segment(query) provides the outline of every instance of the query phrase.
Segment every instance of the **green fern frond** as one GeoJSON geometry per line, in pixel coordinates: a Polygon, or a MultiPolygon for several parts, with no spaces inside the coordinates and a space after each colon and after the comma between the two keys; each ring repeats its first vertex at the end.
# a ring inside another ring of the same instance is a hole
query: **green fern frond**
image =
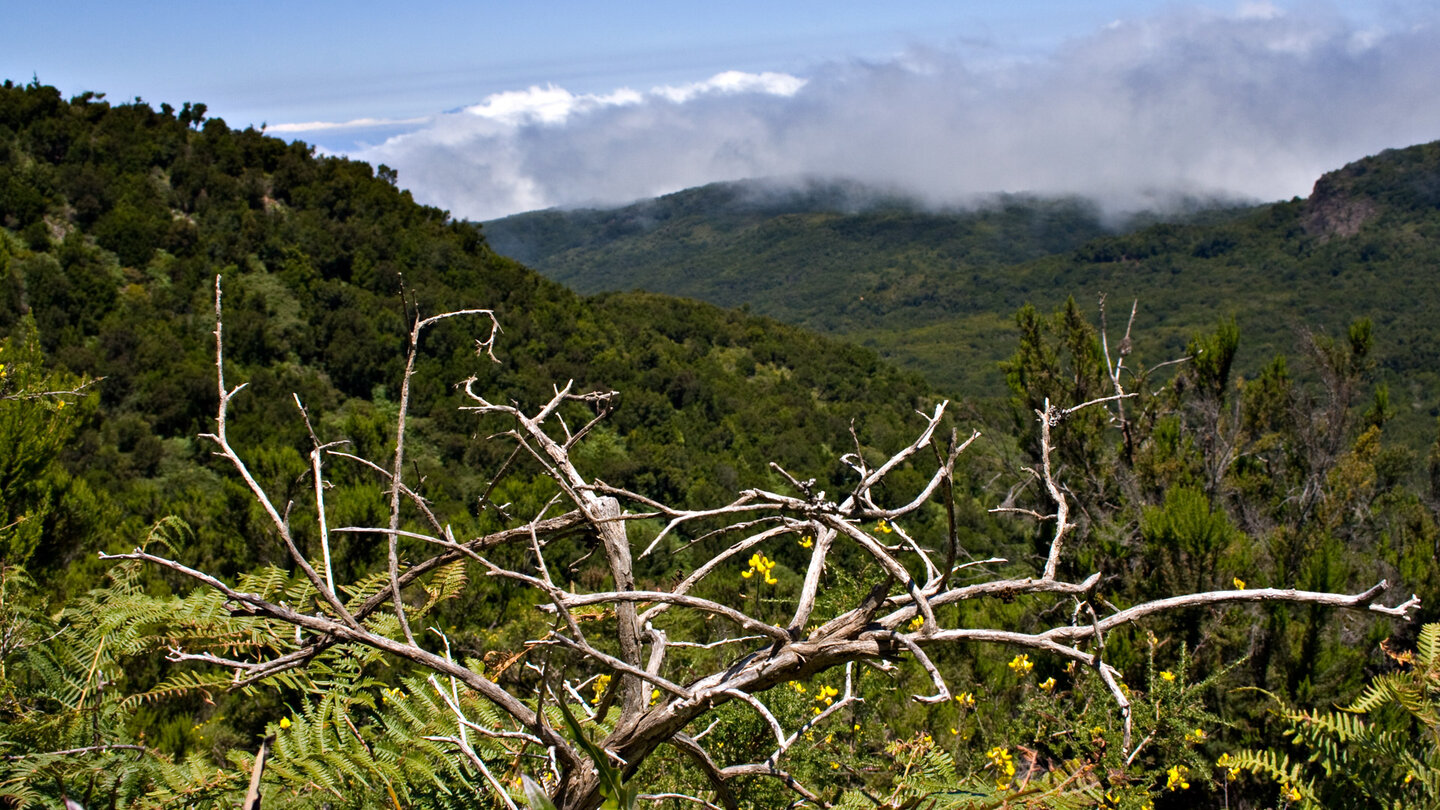
{"type": "Polygon", "coordinates": [[[182,671],[170,677],[148,690],[127,695],[120,702],[121,708],[129,708],[137,705],[198,691],[204,694],[208,700],[212,693],[225,691],[233,685],[233,679],[229,675],[222,673],[191,671],[182,671]]]}

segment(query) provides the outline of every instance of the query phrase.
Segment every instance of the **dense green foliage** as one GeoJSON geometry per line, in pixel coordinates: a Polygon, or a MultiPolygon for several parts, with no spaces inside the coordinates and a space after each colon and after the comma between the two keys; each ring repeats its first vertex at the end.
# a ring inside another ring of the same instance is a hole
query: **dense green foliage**
{"type": "MultiPolygon", "coordinates": [[[[493,308],[503,329],[495,362],[476,356],[470,328],[449,321],[427,333],[417,359],[408,450],[427,498],[464,532],[497,528],[481,502],[542,505],[554,489],[532,466],[487,489],[509,448],[478,440],[507,426],[473,421],[452,386],[474,374],[489,397],[535,405],[561,384],[620,392],[617,409],[574,453],[590,475],[676,506],[719,504],[747,485],[784,489],[768,462],[842,490],[844,450],[888,454],[911,440],[912,411],[938,399],[923,379],[887,367],[874,352],[752,315],[650,293],[576,294],[497,254],[476,228],[413,202],[391,173],[205,119],[203,104],[159,109],[7,83],[0,96],[0,628],[0,806],[39,806],[66,793],[93,807],[185,806],[238,799],[259,739],[276,736],[266,807],[470,807],[490,783],[441,738],[458,735],[444,693],[483,723],[493,709],[475,695],[380,656],[330,655],[273,682],[228,692],[225,672],[164,660],[172,644],[223,655],[279,646],[272,633],[166,573],[97,561],[94,554],[150,542],[247,590],[300,605],[310,597],[247,490],[199,439],[215,417],[213,277],[224,276],[227,380],[249,384],[231,408],[230,434],[270,492],[310,509],[309,434],[291,394],[303,402],[318,433],[377,459],[391,448],[408,320],[460,307],[493,308]]],[[[1264,207],[1219,224],[1160,225],[1103,239],[1096,214],[1078,203],[1011,199],[976,213],[941,218],[884,205],[858,214],[816,213],[816,198],[781,211],[737,205],[723,224],[704,225],[716,188],[678,198],[675,225],[711,236],[716,273],[739,269],[743,255],[808,255],[805,266],[736,288],[765,295],[779,317],[834,323],[892,349],[929,329],[966,330],[981,351],[941,342],[956,379],[1005,379],[1004,407],[953,496],[957,537],[973,559],[1004,558],[976,575],[1031,572],[1046,543],[1043,529],[985,511],[1003,501],[1044,512],[1052,507],[1019,468],[1038,462],[1033,410],[1046,399],[1073,404],[1112,392],[1095,318],[1056,290],[1142,294],[1143,314],[1121,380],[1138,398],[1079,414],[1056,433],[1061,476],[1082,508],[1068,577],[1100,571],[1102,598],[1119,607],[1170,594],[1243,585],[1359,591],[1385,575],[1434,604],[1440,597],[1436,495],[1411,486],[1420,446],[1395,444],[1394,417],[1432,384],[1418,369],[1432,296],[1402,271],[1427,256],[1436,149],[1385,154],[1330,176],[1313,201],[1264,207]],[[865,247],[867,273],[842,282],[820,273],[828,261],[865,247]],[[1294,340],[1280,311],[1329,327],[1294,340]],[[1146,371],[1174,349],[1190,362],[1146,371]],[[1373,312],[1403,281],[1415,291],[1373,312]],[[745,240],[769,232],[771,254],[745,240]]],[[[1223,793],[1251,807],[1277,803],[1273,781],[1228,782],[1210,764],[1221,751],[1286,745],[1285,730],[1250,684],[1299,706],[1351,699],[1375,669],[1396,667],[1377,647],[1393,625],[1319,610],[1257,607],[1183,613],[1107,637],[1107,654],[1131,684],[1142,751],[1126,757],[1102,687],[1053,661],[950,648],[935,656],[961,700],[930,707],[906,700],[925,676],[915,667],[855,673],[859,702],[790,753],[789,770],[842,806],[937,806],[1214,807],[1223,793]]],[[[458,659],[521,688],[529,676],[511,657],[547,628],[528,595],[460,563],[428,579],[414,618],[444,629],[458,659]]],[[[774,550],[775,592],[738,577],[705,593],[778,621],[806,552],[792,544],[774,550]]],[[[365,470],[333,466],[326,500],[336,524],[377,525],[387,506],[365,470]]],[[[1028,628],[1071,605],[1029,597],[947,606],[945,623],[1028,628]]],[[[727,705],[712,740],[730,763],[761,759],[772,744],[759,717],[727,705]]],[[[650,242],[610,242],[616,256],[688,262],[683,233],[644,225],[638,209],[612,224],[650,242]]],[[[652,757],[627,783],[646,791],[705,789],[695,770],[673,751],[652,757]]],[[[839,671],[765,695],[787,728],[810,716],[839,671]]],[[[518,801],[534,762],[487,738],[474,746],[518,801]]],[[[826,577],[821,614],[868,590],[865,568],[841,557],[826,577]]],[[[345,577],[378,589],[384,544],[351,544],[336,556],[345,577]]],[[[693,561],[675,545],[637,569],[641,582],[669,580],[693,561]]],[[[758,778],[735,788],[744,806],[782,806],[792,794],[758,778]]],[[[940,534],[947,516],[937,507],[908,527],[921,537],[940,534]]],[[[547,214],[554,241],[586,239],[563,214],[547,214]]],[[[698,297],[727,283],[684,263],[698,297]]],[[[1111,306],[1110,363],[1123,314],[1111,306]]],[[[319,555],[317,538],[296,529],[307,555],[319,555]]],[[[724,653],[694,652],[698,673],[724,653]]],[[[1427,459],[1439,482],[1440,446],[1427,459]]]]}

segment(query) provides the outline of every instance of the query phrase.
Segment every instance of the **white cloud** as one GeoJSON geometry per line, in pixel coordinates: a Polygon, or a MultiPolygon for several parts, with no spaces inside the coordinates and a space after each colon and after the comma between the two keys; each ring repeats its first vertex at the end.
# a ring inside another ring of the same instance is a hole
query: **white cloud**
{"type": "Polygon", "coordinates": [[[351,154],[395,167],[418,199],[478,220],[545,206],[623,202],[718,180],[806,175],[839,176],[904,188],[939,203],[995,191],[1092,194],[1115,207],[1136,207],[1169,195],[1221,193],[1273,200],[1307,193],[1318,174],[1380,149],[1440,138],[1440,29],[1433,25],[1392,32],[1354,26],[1330,14],[1276,10],[1268,3],[1249,3],[1231,16],[1186,9],[1107,26],[1042,58],[980,67],[961,52],[920,49],[886,62],[828,62],[807,75],[724,73],[693,84],[588,96],[552,86],[500,94],[351,154]]]}
{"type": "Polygon", "coordinates": [[[533,86],[523,91],[509,91],[491,95],[479,104],[464,109],[465,113],[511,125],[564,123],[572,114],[612,106],[621,106],[640,103],[643,99],[640,94],[627,88],[603,95],[576,95],[552,84],[542,88],[533,86]]]}
{"type": "Polygon", "coordinates": [[[270,134],[295,134],[339,130],[358,130],[423,124],[431,120],[430,118],[390,119],[367,118],[369,117],[340,122],[330,122],[318,121],[274,124],[267,126],[266,131],[270,134]]]}
{"type": "Polygon", "coordinates": [[[738,71],[726,71],[703,81],[676,86],[664,86],[655,88],[651,93],[674,103],[684,103],[701,96],[718,94],[760,93],[787,97],[795,95],[807,83],[804,79],[786,74],[770,72],[755,74],[738,71]]]}

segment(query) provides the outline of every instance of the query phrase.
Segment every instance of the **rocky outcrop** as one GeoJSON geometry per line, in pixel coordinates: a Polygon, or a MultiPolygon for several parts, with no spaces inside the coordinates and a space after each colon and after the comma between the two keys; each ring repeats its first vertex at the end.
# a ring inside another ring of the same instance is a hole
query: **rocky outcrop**
{"type": "Polygon", "coordinates": [[[1357,192],[1345,176],[1347,169],[1325,174],[1317,181],[1307,203],[1301,219],[1305,232],[1325,242],[1334,237],[1351,237],[1358,233],[1362,227],[1379,213],[1380,207],[1377,201],[1371,197],[1357,192]]]}

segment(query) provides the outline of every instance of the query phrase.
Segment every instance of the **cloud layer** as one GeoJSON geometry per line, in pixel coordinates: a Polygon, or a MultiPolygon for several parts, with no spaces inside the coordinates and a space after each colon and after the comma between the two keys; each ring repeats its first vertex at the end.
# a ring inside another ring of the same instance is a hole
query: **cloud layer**
{"type": "MultiPolygon", "coordinates": [[[[1088,194],[1117,209],[1136,208],[1184,194],[1222,194],[1266,200],[1306,194],[1318,174],[1380,149],[1440,139],[1440,28],[1432,24],[1395,31],[1368,30],[1320,13],[1282,13],[1261,2],[1230,16],[1191,10],[1120,22],[1036,60],[980,65],[961,52],[918,48],[889,61],[827,63],[805,75],[725,73],[692,85],[582,96],[554,86],[493,95],[477,105],[433,118],[375,145],[345,150],[356,157],[393,166],[418,199],[474,220],[543,207],[623,202],[718,180],[805,175],[848,178],[902,189],[939,204],[997,191],[1088,194]]],[[[291,127],[293,133],[325,143],[326,130],[291,127]]]]}

